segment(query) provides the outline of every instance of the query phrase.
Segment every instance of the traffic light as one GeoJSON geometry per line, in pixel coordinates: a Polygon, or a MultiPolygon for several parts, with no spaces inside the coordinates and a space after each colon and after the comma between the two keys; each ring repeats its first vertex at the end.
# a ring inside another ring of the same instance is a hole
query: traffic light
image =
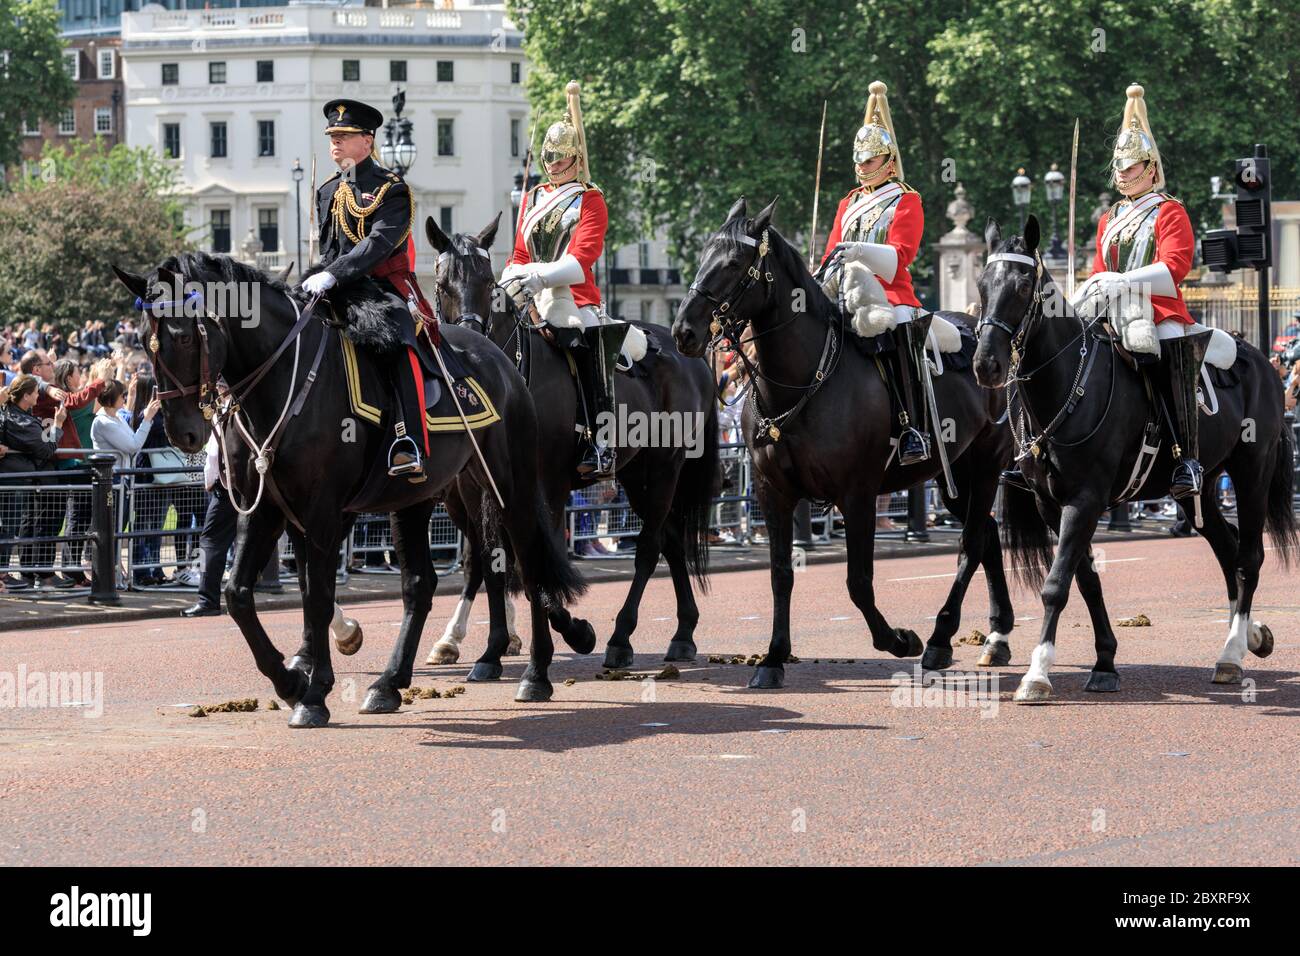
{"type": "Polygon", "coordinates": [[[1236,229],[1212,229],[1202,239],[1202,261],[1213,271],[1228,272],[1241,268],[1265,269],[1271,265],[1272,252],[1271,229],[1271,187],[1270,164],[1265,146],[1257,143],[1254,156],[1237,159],[1234,170],[1236,229]]]}

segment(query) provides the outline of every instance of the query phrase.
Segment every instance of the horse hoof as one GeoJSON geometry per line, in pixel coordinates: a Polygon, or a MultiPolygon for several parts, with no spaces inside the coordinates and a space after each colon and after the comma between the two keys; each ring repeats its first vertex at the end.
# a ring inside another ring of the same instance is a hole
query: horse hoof
{"type": "Polygon", "coordinates": [[[553,687],[550,681],[546,679],[536,679],[524,677],[519,684],[515,698],[515,702],[546,702],[551,700],[553,695],[553,687]]]}
{"type": "Polygon", "coordinates": [[[1022,680],[1014,695],[1014,701],[1018,703],[1030,703],[1043,702],[1051,698],[1052,688],[1050,682],[1038,680],[1022,680]]]}
{"type": "MultiPolygon", "coordinates": [[[[522,654],[522,640],[517,634],[510,634],[507,647],[505,654],[508,656],[516,656],[522,654]]],[[[594,632],[593,634],[593,647],[594,645],[594,632]]]]}
{"type": "Polygon", "coordinates": [[[1104,672],[1093,670],[1085,687],[1085,691],[1097,693],[1111,693],[1118,692],[1120,688],[1120,682],[1119,675],[1114,672],[1104,672]]]}
{"type": "Polygon", "coordinates": [[[779,689],[784,687],[784,668],[779,666],[775,667],[766,665],[757,667],[748,684],[749,689],[779,689]]]}
{"type": "Polygon", "coordinates": [[[500,679],[503,669],[500,663],[480,661],[474,665],[466,679],[470,682],[494,681],[500,679]]]}
{"type": "MultiPolygon", "coordinates": [[[[564,632],[563,637],[566,643],[571,649],[580,654],[590,654],[594,649],[597,641],[594,629],[588,621],[575,618],[569,628],[564,632]]],[[[628,664],[631,660],[629,651],[628,664]]]]}
{"type": "Polygon", "coordinates": [[[1229,684],[1236,685],[1242,683],[1243,669],[1238,664],[1218,662],[1211,682],[1218,684],[1229,684]]]}
{"type": "Polygon", "coordinates": [[[323,705],[307,705],[299,702],[294,708],[289,723],[290,727],[296,729],[310,729],[328,726],[330,715],[328,708],[323,705]]]}
{"type": "Polygon", "coordinates": [[[459,658],[459,648],[453,643],[447,643],[437,642],[432,648],[426,660],[427,665],[446,665],[458,663],[459,658]]]}
{"type": "Polygon", "coordinates": [[[894,656],[902,658],[919,656],[923,653],[924,647],[919,637],[914,631],[904,628],[894,628],[896,645],[891,651],[894,656]]]}
{"type": "Polygon", "coordinates": [[[1274,648],[1274,640],[1271,630],[1265,624],[1252,624],[1251,637],[1257,637],[1257,645],[1250,648],[1251,652],[1260,658],[1266,658],[1271,654],[1274,648]]]}
{"type": "Polygon", "coordinates": [[[953,664],[953,653],[951,648],[939,645],[929,645],[925,649],[921,664],[922,669],[936,671],[945,669],[953,664]]]}
{"type": "Polygon", "coordinates": [[[369,690],[359,710],[363,714],[385,714],[398,712],[401,705],[401,698],[395,689],[385,686],[373,686],[369,690]]]}
{"type": "Polygon", "coordinates": [[[299,672],[309,676],[312,669],[312,663],[309,659],[296,653],[285,665],[287,670],[299,672]]]}
{"type": "Polygon", "coordinates": [[[339,637],[335,639],[335,646],[340,655],[349,656],[356,654],[363,644],[363,629],[359,623],[352,621],[353,629],[350,635],[346,637],[339,637]]]}
{"type": "Polygon", "coordinates": [[[697,648],[693,642],[684,640],[672,640],[669,645],[663,660],[671,662],[692,662],[696,661],[697,648]]]}
{"type": "Polygon", "coordinates": [[[1011,660],[1009,644],[1001,642],[986,643],[982,654],[978,661],[978,666],[1007,666],[1011,660]]]}
{"type": "Polygon", "coordinates": [[[625,669],[632,667],[634,658],[633,649],[629,646],[608,645],[602,666],[608,669],[625,669]]]}

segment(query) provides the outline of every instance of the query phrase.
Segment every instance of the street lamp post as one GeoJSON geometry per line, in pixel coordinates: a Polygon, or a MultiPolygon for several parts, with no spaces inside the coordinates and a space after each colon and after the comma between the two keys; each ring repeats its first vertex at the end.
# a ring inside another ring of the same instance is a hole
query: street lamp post
{"type": "Polygon", "coordinates": [[[393,115],[384,125],[385,141],[380,150],[381,160],[385,165],[403,177],[414,164],[417,153],[412,137],[413,122],[401,116],[405,103],[405,92],[399,89],[392,99],[393,115]]]}
{"type": "Polygon", "coordinates": [[[302,275],[304,269],[302,239],[302,217],[300,185],[304,177],[304,170],[299,159],[295,159],[292,169],[292,177],[295,184],[297,240],[297,256],[296,265],[298,276],[302,275]]]}
{"type": "Polygon", "coordinates": [[[514,173],[514,186],[510,193],[512,213],[512,238],[517,237],[518,221],[520,208],[524,193],[523,189],[524,175],[522,171],[514,173]]]}
{"type": "Polygon", "coordinates": [[[1064,196],[1064,188],[1065,176],[1059,169],[1057,164],[1053,163],[1044,178],[1045,189],[1052,216],[1052,237],[1048,254],[1049,258],[1059,261],[1066,258],[1066,250],[1062,243],[1058,227],[1058,210],[1064,196]]]}
{"type": "Polygon", "coordinates": [[[1020,231],[1023,235],[1027,210],[1031,200],[1032,182],[1026,175],[1024,167],[1020,167],[1012,181],[1013,201],[1018,210],[1020,231]]]}

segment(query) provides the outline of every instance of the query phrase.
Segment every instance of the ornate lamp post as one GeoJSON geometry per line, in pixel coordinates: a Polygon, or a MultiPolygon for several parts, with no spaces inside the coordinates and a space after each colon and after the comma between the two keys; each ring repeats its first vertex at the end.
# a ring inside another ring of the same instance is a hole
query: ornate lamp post
{"type": "Polygon", "coordinates": [[[1031,199],[1032,182],[1026,175],[1024,167],[1020,167],[1011,184],[1013,196],[1013,202],[1018,210],[1020,231],[1023,235],[1027,211],[1031,199]]]}
{"type": "Polygon", "coordinates": [[[1065,176],[1059,169],[1057,164],[1053,162],[1049,171],[1044,178],[1045,189],[1052,216],[1052,238],[1047,257],[1057,261],[1063,260],[1068,256],[1060,236],[1058,226],[1058,213],[1059,207],[1064,197],[1065,176]]]}
{"type": "Polygon", "coordinates": [[[401,116],[405,103],[405,92],[399,89],[392,99],[393,115],[384,125],[385,141],[380,150],[381,160],[385,166],[403,176],[414,164],[418,152],[412,140],[412,120],[401,116]]]}
{"type": "Polygon", "coordinates": [[[300,187],[304,176],[304,170],[299,159],[295,159],[292,169],[292,177],[295,184],[295,195],[297,211],[296,219],[297,231],[297,255],[296,266],[298,275],[301,276],[304,268],[302,240],[302,216],[300,187]]]}

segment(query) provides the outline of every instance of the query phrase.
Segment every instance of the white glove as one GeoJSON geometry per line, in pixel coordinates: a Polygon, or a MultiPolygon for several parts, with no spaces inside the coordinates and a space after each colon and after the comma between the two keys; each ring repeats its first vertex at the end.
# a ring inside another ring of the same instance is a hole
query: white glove
{"type": "Polygon", "coordinates": [[[314,295],[326,291],[336,285],[336,279],[329,271],[321,271],[305,279],[302,284],[303,289],[310,295],[314,295]]]}
{"type": "Polygon", "coordinates": [[[860,242],[843,243],[843,258],[845,262],[856,261],[865,265],[883,282],[892,282],[897,273],[898,263],[897,249],[887,244],[860,242]]]}

